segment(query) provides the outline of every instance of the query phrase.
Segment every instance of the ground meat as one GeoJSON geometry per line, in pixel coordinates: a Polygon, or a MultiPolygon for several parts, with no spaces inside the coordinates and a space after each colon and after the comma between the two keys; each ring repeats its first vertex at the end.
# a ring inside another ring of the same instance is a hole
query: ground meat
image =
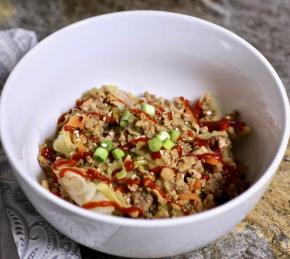
{"type": "Polygon", "coordinates": [[[131,196],[132,203],[134,206],[143,208],[145,212],[149,211],[150,208],[153,202],[153,198],[152,194],[146,192],[138,191],[139,192],[134,192],[131,196]]]}
{"type": "Polygon", "coordinates": [[[187,192],[189,190],[189,186],[188,185],[185,181],[185,177],[183,173],[182,175],[181,173],[177,175],[176,180],[176,185],[175,189],[178,194],[187,192]]]}
{"type": "Polygon", "coordinates": [[[137,218],[165,218],[182,216],[199,212],[219,205],[241,193],[247,186],[243,178],[246,168],[236,162],[232,152],[233,142],[241,136],[249,133],[249,127],[240,121],[237,111],[222,118],[214,100],[207,95],[192,103],[184,97],[177,97],[170,101],[147,92],[141,98],[120,90],[112,85],[108,85],[87,92],[77,101],[75,106],[59,118],[56,135],[40,146],[38,160],[47,177],[42,183],[45,188],[62,198],[79,206],[101,213],[137,218]]]}
{"type": "Polygon", "coordinates": [[[178,171],[182,173],[188,172],[192,167],[193,169],[193,165],[195,165],[197,161],[196,157],[192,156],[188,156],[186,157],[182,157],[180,160],[180,161],[177,166],[178,171]]]}
{"type": "Polygon", "coordinates": [[[139,128],[141,132],[145,135],[150,138],[151,137],[153,137],[155,133],[155,129],[154,125],[150,121],[146,119],[147,118],[141,115],[141,118],[143,118],[135,123],[135,127],[139,128]]]}

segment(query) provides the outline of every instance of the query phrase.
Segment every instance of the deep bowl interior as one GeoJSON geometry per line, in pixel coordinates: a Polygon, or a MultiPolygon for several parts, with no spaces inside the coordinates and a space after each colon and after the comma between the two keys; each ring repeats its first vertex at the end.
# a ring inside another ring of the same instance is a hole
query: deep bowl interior
{"type": "Polygon", "coordinates": [[[87,20],[60,31],[42,42],[23,59],[8,80],[2,100],[2,134],[12,157],[18,161],[18,166],[30,181],[37,181],[42,174],[37,161],[38,145],[54,132],[57,119],[60,115],[74,105],[74,101],[84,92],[93,87],[108,83],[117,85],[122,89],[138,94],[148,91],[164,97],[183,96],[191,100],[195,100],[206,92],[210,92],[215,95],[224,113],[237,110],[242,114],[242,118],[253,128],[253,133],[239,145],[239,157],[250,167],[249,178],[253,183],[261,176],[272,161],[279,147],[285,125],[285,116],[282,105],[283,99],[277,88],[277,83],[264,62],[257,58],[257,53],[237,37],[222,29],[201,21],[183,16],[174,16],[155,12],[146,14],[136,12],[111,16],[107,15],[87,20]]]}

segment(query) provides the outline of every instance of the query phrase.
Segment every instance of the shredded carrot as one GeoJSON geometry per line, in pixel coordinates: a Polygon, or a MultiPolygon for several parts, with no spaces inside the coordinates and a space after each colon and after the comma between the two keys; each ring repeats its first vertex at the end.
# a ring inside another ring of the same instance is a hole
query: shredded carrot
{"type": "Polygon", "coordinates": [[[85,122],[83,118],[84,117],[78,116],[74,115],[76,116],[71,116],[69,120],[66,125],[70,126],[70,127],[82,129],[84,128],[84,124],[85,122]]]}

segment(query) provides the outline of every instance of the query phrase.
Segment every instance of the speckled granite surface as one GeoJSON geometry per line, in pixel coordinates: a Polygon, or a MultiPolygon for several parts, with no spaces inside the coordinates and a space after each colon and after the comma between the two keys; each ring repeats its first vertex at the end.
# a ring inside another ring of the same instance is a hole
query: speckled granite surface
{"type": "MultiPolygon", "coordinates": [[[[284,0],[159,0],[149,0],[145,1],[139,0],[102,0],[57,0],[51,1],[29,0],[0,0],[0,29],[16,27],[21,27],[34,30],[40,39],[60,28],[75,21],[91,16],[109,12],[136,9],[151,9],[164,10],[183,13],[199,17],[219,24],[235,32],[247,40],[263,53],[273,65],[282,79],[289,95],[290,95],[290,0],[284,0]]],[[[283,258],[290,258],[290,145],[284,159],[268,190],[256,207],[233,231],[206,247],[174,258],[283,258]]],[[[81,247],[83,258],[114,258],[106,255],[81,247]]]]}

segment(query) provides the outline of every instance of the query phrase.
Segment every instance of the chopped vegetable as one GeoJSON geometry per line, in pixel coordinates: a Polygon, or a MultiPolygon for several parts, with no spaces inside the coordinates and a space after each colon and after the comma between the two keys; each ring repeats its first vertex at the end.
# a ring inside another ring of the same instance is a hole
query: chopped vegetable
{"type": "Polygon", "coordinates": [[[153,116],[155,113],[155,107],[152,105],[148,104],[144,103],[146,104],[142,104],[141,107],[142,111],[148,114],[149,115],[153,116]]]}
{"type": "Polygon", "coordinates": [[[128,126],[128,121],[122,120],[120,121],[120,125],[123,129],[124,128],[128,126]]]}
{"type": "Polygon", "coordinates": [[[176,142],[180,136],[181,135],[180,131],[174,130],[170,132],[170,139],[174,142],[176,142]]]}
{"type": "Polygon", "coordinates": [[[232,153],[233,141],[248,131],[248,126],[244,122],[240,121],[237,112],[222,117],[213,106],[211,99],[206,96],[197,101],[195,105],[183,97],[177,97],[171,100],[166,99],[147,92],[141,97],[120,90],[113,86],[104,86],[98,90],[94,89],[84,94],[69,111],[65,113],[58,121],[56,135],[40,146],[38,159],[41,166],[47,174],[47,180],[42,183],[45,188],[57,195],[79,206],[98,213],[135,218],[146,218],[150,219],[184,216],[210,209],[236,196],[247,188],[247,184],[243,180],[246,176],[246,168],[236,161],[232,153]]]}
{"type": "Polygon", "coordinates": [[[109,164],[107,171],[107,174],[110,176],[113,174],[111,173],[117,169],[122,169],[122,161],[114,160],[112,164],[109,164]]]}
{"type": "Polygon", "coordinates": [[[124,151],[122,149],[118,148],[117,148],[113,150],[112,153],[113,157],[117,160],[121,160],[125,155],[124,151]]]}
{"type": "Polygon", "coordinates": [[[116,178],[118,179],[122,179],[126,177],[127,176],[127,172],[124,170],[122,170],[116,174],[116,178]]]}
{"type": "Polygon", "coordinates": [[[200,134],[200,138],[201,137],[205,139],[207,139],[213,136],[214,136],[215,130],[213,133],[207,132],[203,132],[200,134]]]}
{"type": "Polygon", "coordinates": [[[137,157],[135,161],[134,162],[135,166],[138,167],[143,166],[147,164],[147,161],[143,158],[145,157],[137,157]]]}
{"type": "Polygon", "coordinates": [[[127,110],[126,110],[123,115],[121,119],[122,120],[128,121],[132,121],[134,118],[134,117],[131,112],[130,112],[127,110]]]}
{"type": "Polygon", "coordinates": [[[95,151],[93,157],[95,159],[102,162],[106,160],[108,156],[109,152],[108,154],[108,150],[102,147],[98,147],[95,151]]]}
{"type": "Polygon", "coordinates": [[[160,132],[157,136],[157,138],[158,138],[163,142],[168,139],[170,138],[170,136],[168,132],[164,131],[160,132]]]}
{"type": "Polygon", "coordinates": [[[175,145],[175,144],[172,140],[168,139],[163,143],[163,147],[167,150],[171,150],[175,145]]]}
{"type": "Polygon", "coordinates": [[[96,189],[102,193],[108,200],[117,202],[120,206],[122,206],[126,207],[127,205],[122,195],[119,193],[115,191],[108,185],[105,183],[101,182],[96,185],[96,189]]]}
{"type": "Polygon", "coordinates": [[[152,139],[148,141],[148,145],[149,149],[151,152],[155,152],[159,151],[162,147],[163,143],[158,137],[156,137],[152,138],[152,139]]]}
{"type": "Polygon", "coordinates": [[[101,143],[101,147],[102,147],[108,150],[109,151],[111,151],[114,147],[114,145],[112,141],[110,140],[105,140],[101,143]]]}
{"type": "Polygon", "coordinates": [[[134,118],[134,116],[127,110],[126,110],[123,115],[120,122],[120,126],[123,128],[127,127],[129,122],[132,122],[134,118]]]}
{"type": "Polygon", "coordinates": [[[68,132],[64,131],[62,131],[58,136],[54,142],[53,145],[53,149],[58,152],[63,154],[67,157],[71,156],[70,155],[74,150],[74,146],[70,138],[70,136],[68,132]]]}

